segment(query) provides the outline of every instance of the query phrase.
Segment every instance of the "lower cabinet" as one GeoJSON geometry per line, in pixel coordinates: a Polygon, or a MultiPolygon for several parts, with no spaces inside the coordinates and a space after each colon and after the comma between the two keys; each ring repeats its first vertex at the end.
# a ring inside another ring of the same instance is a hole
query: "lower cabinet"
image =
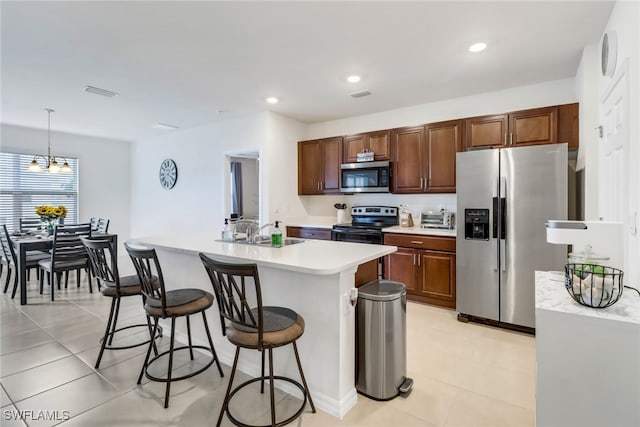
{"type": "Polygon", "coordinates": [[[307,227],[303,227],[287,226],[286,228],[288,237],[294,237],[310,239],[331,240],[332,236],[331,233],[331,229],[319,228],[307,227]]]}
{"type": "Polygon", "coordinates": [[[456,296],[455,291],[455,272],[456,268],[455,239],[413,235],[385,234],[385,244],[390,244],[398,246],[398,251],[386,256],[384,260],[384,274],[386,279],[402,282],[407,286],[407,299],[455,309],[456,296]]]}

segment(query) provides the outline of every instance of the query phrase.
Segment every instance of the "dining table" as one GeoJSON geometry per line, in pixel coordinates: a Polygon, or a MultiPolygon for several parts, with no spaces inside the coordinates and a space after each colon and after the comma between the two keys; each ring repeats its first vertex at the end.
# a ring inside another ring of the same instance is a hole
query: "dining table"
{"type": "MultiPolygon", "coordinates": [[[[53,246],[53,236],[47,236],[40,234],[28,233],[14,234],[10,235],[11,242],[16,250],[17,263],[16,267],[19,275],[20,297],[20,305],[27,305],[27,268],[26,263],[27,253],[33,251],[50,251],[53,246]]],[[[112,242],[116,256],[117,258],[117,235],[110,233],[92,233],[90,238],[98,238],[102,237],[108,239],[112,242]]]]}

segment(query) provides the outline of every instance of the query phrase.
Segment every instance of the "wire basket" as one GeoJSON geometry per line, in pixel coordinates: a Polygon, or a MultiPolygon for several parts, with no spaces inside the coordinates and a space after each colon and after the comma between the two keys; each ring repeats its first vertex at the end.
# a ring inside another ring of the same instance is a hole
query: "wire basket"
{"type": "Polygon", "coordinates": [[[621,298],[623,290],[623,272],[617,268],[585,263],[570,263],[565,265],[565,285],[568,292],[576,302],[589,307],[599,308],[603,308],[611,306],[621,298]]]}

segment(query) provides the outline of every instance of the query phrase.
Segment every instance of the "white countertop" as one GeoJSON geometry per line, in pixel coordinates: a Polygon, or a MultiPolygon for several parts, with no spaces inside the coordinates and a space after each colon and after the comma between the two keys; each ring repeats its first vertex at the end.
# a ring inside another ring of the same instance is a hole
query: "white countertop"
{"type": "Polygon", "coordinates": [[[396,233],[411,234],[424,235],[446,237],[456,237],[456,230],[427,228],[421,228],[420,226],[408,227],[393,226],[391,227],[383,228],[382,232],[389,233],[396,233]]]}
{"type": "Polygon", "coordinates": [[[605,319],[616,320],[636,324],[640,324],[640,296],[634,291],[630,289],[624,289],[621,299],[611,306],[606,308],[593,308],[581,305],[572,299],[565,287],[565,272],[551,272],[535,271],[535,277],[536,299],[536,309],[540,309],[605,319]]]}
{"type": "Polygon", "coordinates": [[[277,248],[267,246],[215,241],[212,236],[204,235],[173,235],[171,236],[156,236],[131,239],[131,241],[168,249],[195,254],[200,252],[233,262],[249,262],[280,269],[320,275],[334,274],[397,251],[395,246],[315,240],[310,239],[300,243],[277,248]]]}

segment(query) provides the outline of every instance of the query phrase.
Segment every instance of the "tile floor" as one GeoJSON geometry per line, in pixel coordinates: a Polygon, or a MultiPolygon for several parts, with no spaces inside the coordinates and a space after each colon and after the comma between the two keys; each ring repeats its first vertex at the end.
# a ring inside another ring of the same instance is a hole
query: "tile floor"
{"type": "MultiPolygon", "coordinates": [[[[51,303],[48,295],[39,295],[33,278],[29,292],[29,305],[20,307],[18,296],[14,301],[6,294],[0,294],[0,425],[5,426],[43,426],[60,424],[67,426],[214,426],[228,379],[229,367],[225,366],[225,378],[221,379],[213,367],[201,375],[173,384],[169,409],[162,409],[164,385],[144,380],[141,386],[135,385],[146,347],[105,353],[99,370],[93,369],[109,308],[109,300],[98,293],[89,294],[85,284],[78,289],[72,281],[67,289],[56,293],[57,300],[51,303]],[[25,421],[13,419],[14,411],[25,411],[25,421]],[[39,411],[47,411],[53,419],[47,420],[39,411]]],[[[342,421],[320,411],[313,415],[308,409],[292,426],[533,426],[535,403],[535,342],[532,336],[474,324],[458,323],[454,311],[409,302],[407,310],[408,338],[408,375],[414,379],[414,389],[407,398],[397,398],[388,402],[378,402],[359,396],[357,404],[342,421]]],[[[245,410],[232,411],[243,416],[242,421],[268,423],[268,401],[256,393],[249,393],[243,398],[245,410]]],[[[120,320],[138,323],[144,320],[139,298],[123,299],[120,320]]],[[[295,407],[297,399],[278,392],[277,409],[283,414],[295,407]]],[[[193,363],[182,357],[174,364],[184,369],[203,360],[198,357],[193,363]]],[[[130,342],[145,333],[132,330],[121,342],[130,342]]],[[[222,425],[232,425],[225,419],[222,425]]]]}

